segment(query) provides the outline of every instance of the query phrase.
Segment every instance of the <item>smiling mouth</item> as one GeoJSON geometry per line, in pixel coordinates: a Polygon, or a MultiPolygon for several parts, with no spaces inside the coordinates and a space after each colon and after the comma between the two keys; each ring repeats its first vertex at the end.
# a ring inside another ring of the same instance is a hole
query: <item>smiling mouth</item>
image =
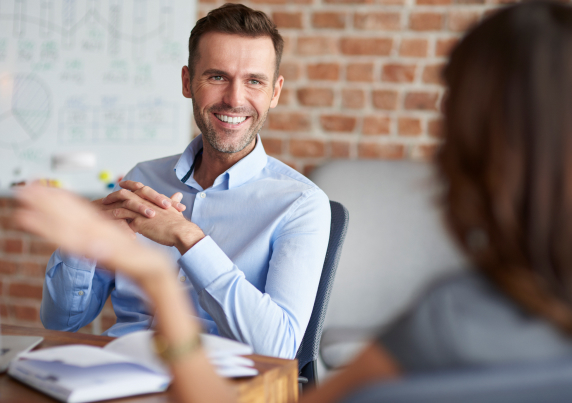
{"type": "Polygon", "coordinates": [[[217,119],[223,122],[236,125],[241,123],[247,119],[248,118],[247,116],[235,117],[228,116],[220,114],[214,114],[217,119]]]}

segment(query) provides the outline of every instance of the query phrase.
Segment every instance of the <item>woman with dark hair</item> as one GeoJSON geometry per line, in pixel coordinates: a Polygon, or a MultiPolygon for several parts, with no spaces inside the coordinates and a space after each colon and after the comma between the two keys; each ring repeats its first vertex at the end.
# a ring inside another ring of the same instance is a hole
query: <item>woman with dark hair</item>
{"type": "MultiPolygon", "coordinates": [[[[341,374],[330,379],[321,387],[303,397],[302,401],[327,402],[338,400],[351,391],[374,381],[398,376],[402,373],[541,360],[572,354],[572,248],[567,245],[572,233],[572,7],[552,2],[530,2],[508,7],[488,18],[468,33],[454,50],[444,74],[448,90],[445,103],[444,143],[438,155],[437,164],[445,190],[443,199],[446,221],[474,264],[474,270],[448,278],[429,290],[411,309],[367,348],[341,374]]],[[[61,191],[32,186],[20,191],[18,196],[22,204],[16,218],[23,228],[43,236],[75,253],[95,257],[111,269],[121,270],[140,284],[156,306],[157,330],[165,347],[166,358],[174,374],[174,387],[183,402],[231,401],[235,398],[221,379],[216,376],[198,342],[199,324],[188,318],[192,313],[175,279],[169,275],[168,260],[156,251],[144,248],[101,219],[89,204],[61,191]]]]}

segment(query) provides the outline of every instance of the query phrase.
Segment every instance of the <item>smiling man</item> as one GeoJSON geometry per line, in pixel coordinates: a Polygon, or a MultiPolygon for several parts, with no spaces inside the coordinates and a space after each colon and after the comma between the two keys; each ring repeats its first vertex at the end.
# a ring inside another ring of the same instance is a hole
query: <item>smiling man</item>
{"type": "MultiPolygon", "coordinates": [[[[104,216],[150,245],[163,248],[172,256],[181,285],[187,289],[207,332],[232,338],[252,345],[257,353],[290,358],[295,356],[311,314],[329,237],[330,214],[328,197],[310,181],[289,167],[266,154],[258,134],[270,109],[277,105],[284,80],[278,73],[283,41],[275,26],[265,14],[238,4],[228,4],[212,11],[196,23],[189,40],[189,64],[182,69],[182,91],[184,96],[192,99],[194,117],[202,134],[193,140],[182,154],[142,163],[133,168],[120,185],[122,189],[94,202],[102,211],[104,216]]],[[[46,328],[75,331],[89,323],[97,316],[110,294],[118,322],[105,333],[117,337],[136,330],[152,328],[154,317],[143,292],[127,278],[111,274],[92,261],[57,250],[48,263],[40,317],[46,328]]]]}

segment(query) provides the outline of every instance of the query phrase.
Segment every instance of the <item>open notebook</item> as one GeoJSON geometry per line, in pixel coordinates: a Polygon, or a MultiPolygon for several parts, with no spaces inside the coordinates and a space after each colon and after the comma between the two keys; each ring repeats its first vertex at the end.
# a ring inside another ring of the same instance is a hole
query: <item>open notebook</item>
{"type": "MultiPolygon", "coordinates": [[[[83,345],[72,345],[49,348],[23,354],[17,357],[10,365],[8,373],[15,378],[59,400],[72,403],[88,402],[140,394],[165,391],[172,379],[168,369],[152,350],[152,331],[141,331],[132,333],[114,340],[102,348],[83,345]]],[[[212,335],[201,335],[204,347],[217,372],[224,377],[236,377],[253,376],[259,373],[254,367],[254,361],[242,356],[252,354],[252,348],[244,344],[212,335]]]]}

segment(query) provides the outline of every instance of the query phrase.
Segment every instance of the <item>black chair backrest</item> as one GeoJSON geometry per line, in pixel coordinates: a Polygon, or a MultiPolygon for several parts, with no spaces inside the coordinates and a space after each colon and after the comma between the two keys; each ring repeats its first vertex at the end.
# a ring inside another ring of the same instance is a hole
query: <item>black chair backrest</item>
{"type": "Polygon", "coordinates": [[[330,201],[331,215],[331,225],[329,241],[321,276],[313,309],[308,326],[306,330],[297,354],[297,358],[299,362],[299,369],[301,370],[309,363],[313,362],[318,359],[320,341],[322,333],[324,320],[337,268],[341,253],[342,247],[347,231],[349,216],[348,210],[341,204],[334,201],[330,201]]]}

